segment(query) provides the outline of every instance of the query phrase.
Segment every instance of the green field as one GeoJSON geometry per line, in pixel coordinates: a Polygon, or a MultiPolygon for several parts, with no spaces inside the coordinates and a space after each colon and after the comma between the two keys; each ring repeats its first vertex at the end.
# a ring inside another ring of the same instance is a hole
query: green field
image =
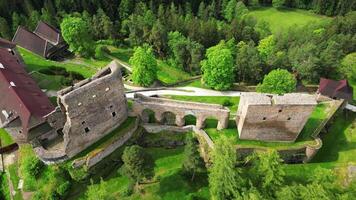
{"type": "Polygon", "coordinates": [[[4,129],[0,129],[0,136],[1,144],[2,146],[6,146],[12,144],[14,142],[12,138],[4,129]]]}
{"type": "Polygon", "coordinates": [[[251,9],[248,15],[254,17],[258,20],[264,20],[270,24],[271,31],[274,33],[285,30],[291,27],[298,26],[302,26],[307,24],[316,23],[325,23],[330,22],[332,18],[320,15],[315,14],[309,11],[297,9],[278,9],[271,7],[262,7],[264,8],[251,9]]]}

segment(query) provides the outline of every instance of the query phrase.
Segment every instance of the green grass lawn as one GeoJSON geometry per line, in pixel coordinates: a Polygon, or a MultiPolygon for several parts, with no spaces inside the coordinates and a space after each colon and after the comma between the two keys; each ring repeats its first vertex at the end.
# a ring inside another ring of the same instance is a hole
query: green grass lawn
{"type": "Polygon", "coordinates": [[[13,140],[12,138],[4,129],[0,129],[0,138],[2,146],[6,146],[11,144],[15,142],[13,140]]]}
{"type": "Polygon", "coordinates": [[[217,104],[221,105],[225,105],[229,108],[231,113],[236,113],[237,111],[238,106],[240,98],[241,97],[236,97],[216,96],[186,96],[170,95],[166,95],[168,96],[164,96],[164,97],[176,100],[184,101],[188,101],[204,103],[217,104]]]}
{"type": "Polygon", "coordinates": [[[18,165],[19,164],[15,163],[11,165],[9,165],[7,169],[9,174],[10,174],[10,179],[13,185],[16,192],[15,196],[14,197],[15,200],[21,200],[23,199],[22,196],[21,190],[16,189],[18,188],[19,181],[20,179],[18,175],[18,165]]]}
{"type": "Polygon", "coordinates": [[[68,71],[71,71],[76,72],[82,75],[87,78],[92,76],[97,70],[95,67],[87,67],[86,65],[80,64],[75,64],[73,63],[59,62],[48,60],[45,59],[35,54],[34,54],[27,50],[19,47],[18,49],[27,67],[27,71],[31,72],[34,71],[38,71],[41,69],[47,68],[53,66],[57,67],[64,68],[68,71]]]}
{"type": "Polygon", "coordinates": [[[179,200],[190,199],[191,194],[200,199],[209,199],[209,193],[208,189],[207,176],[205,175],[198,176],[194,182],[190,182],[189,178],[184,178],[181,174],[181,168],[184,156],[183,157],[184,147],[174,149],[154,148],[145,148],[146,152],[150,154],[154,158],[155,164],[155,181],[141,185],[143,192],[140,194],[136,193],[128,197],[123,197],[119,195],[127,186],[129,182],[128,178],[119,174],[117,171],[113,171],[107,180],[108,182],[108,191],[112,193],[120,199],[155,200],[165,199],[166,200],[179,200]]]}
{"type": "Polygon", "coordinates": [[[297,9],[278,9],[271,7],[260,7],[262,8],[252,9],[251,10],[248,15],[254,17],[258,20],[263,20],[267,21],[270,25],[271,31],[274,33],[285,30],[296,25],[301,26],[312,23],[323,23],[331,21],[332,18],[320,15],[315,14],[309,11],[297,9]]]}

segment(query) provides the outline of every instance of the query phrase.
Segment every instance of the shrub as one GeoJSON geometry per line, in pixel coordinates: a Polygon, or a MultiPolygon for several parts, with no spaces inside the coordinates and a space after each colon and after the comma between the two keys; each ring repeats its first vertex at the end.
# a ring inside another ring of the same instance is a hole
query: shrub
{"type": "Polygon", "coordinates": [[[100,60],[101,60],[105,59],[105,54],[111,53],[110,52],[110,50],[106,47],[108,46],[98,45],[95,50],[95,58],[99,59],[100,60]]]}
{"type": "Polygon", "coordinates": [[[224,99],[223,106],[226,106],[224,107],[232,106],[233,105],[231,101],[227,99],[225,101],[224,99]]]}
{"type": "Polygon", "coordinates": [[[36,157],[32,156],[27,157],[29,158],[24,159],[24,162],[23,162],[21,167],[23,167],[23,172],[32,177],[37,178],[40,176],[42,171],[45,166],[43,162],[36,157]]]}

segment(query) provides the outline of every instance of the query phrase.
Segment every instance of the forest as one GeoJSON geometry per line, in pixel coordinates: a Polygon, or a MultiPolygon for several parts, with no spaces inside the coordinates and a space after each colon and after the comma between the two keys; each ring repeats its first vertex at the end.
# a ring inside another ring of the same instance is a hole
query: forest
{"type": "MultiPolygon", "coordinates": [[[[21,1],[2,1],[0,8],[2,15],[0,19],[0,37],[10,39],[20,25],[25,26],[32,31],[40,19],[58,28],[65,17],[77,17],[87,25],[82,27],[82,32],[89,36],[83,39],[85,43],[90,44],[90,41],[107,40],[114,41],[115,45],[135,47],[147,44],[152,47],[155,57],[167,61],[170,65],[181,69],[193,75],[203,74],[203,65],[202,61],[207,55],[208,49],[223,42],[220,48],[228,49],[233,59],[232,71],[233,75],[228,78],[231,82],[241,82],[249,84],[258,84],[268,72],[278,68],[288,70],[307,83],[317,83],[320,77],[334,78],[334,79],[347,77],[353,79],[355,74],[350,71],[350,62],[355,58],[356,38],[355,32],[356,24],[356,13],[351,11],[356,9],[356,1],[348,0],[278,0],[274,1],[266,0],[253,1],[245,0],[240,2],[236,0],[188,1],[154,0],[149,1],[113,0],[92,0],[88,1],[70,0],[47,0],[43,1],[29,0],[21,1]],[[247,15],[249,9],[262,6],[273,6],[279,9],[300,8],[307,9],[315,13],[336,16],[330,23],[313,23],[307,26],[291,28],[287,31],[272,33],[268,23],[247,15]]],[[[88,45],[83,45],[81,55],[90,56],[94,54],[93,45],[88,45]]],[[[217,89],[228,89],[230,84],[219,88],[211,87],[217,89]]]]}

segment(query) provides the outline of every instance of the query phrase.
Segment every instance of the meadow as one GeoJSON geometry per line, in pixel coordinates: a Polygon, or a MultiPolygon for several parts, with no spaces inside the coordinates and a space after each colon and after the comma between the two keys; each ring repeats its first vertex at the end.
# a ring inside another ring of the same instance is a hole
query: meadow
{"type": "Polygon", "coordinates": [[[311,11],[296,9],[278,9],[271,7],[260,7],[258,8],[252,8],[248,14],[249,16],[253,16],[258,20],[263,20],[269,23],[272,33],[277,33],[277,32],[286,30],[291,27],[307,25],[313,23],[326,23],[330,22],[332,18],[316,14],[311,11]]]}

